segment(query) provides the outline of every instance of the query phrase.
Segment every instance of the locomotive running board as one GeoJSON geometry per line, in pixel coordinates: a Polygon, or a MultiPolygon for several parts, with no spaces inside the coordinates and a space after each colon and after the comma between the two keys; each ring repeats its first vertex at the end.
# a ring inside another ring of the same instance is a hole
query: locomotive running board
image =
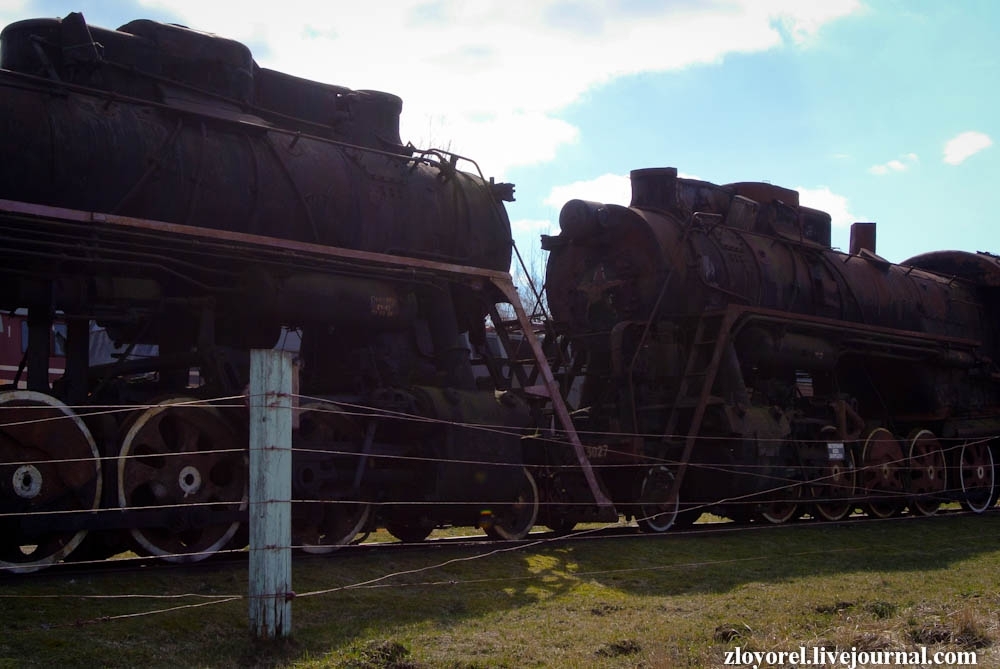
{"type": "MultiPolygon", "coordinates": [[[[594,500],[601,512],[600,518],[609,522],[617,520],[618,514],[596,477],[583,445],[574,427],[559,387],[524,309],[510,273],[444,262],[335,247],[237,232],[198,227],[111,214],[92,212],[0,199],[0,225],[4,228],[20,228],[20,223],[27,223],[27,235],[46,224],[65,228],[62,232],[78,238],[78,260],[93,261],[94,244],[103,240],[128,244],[130,237],[141,237],[146,246],[154,239],[196,246],[203,253],[206,245],[217,245],[220,252],[242,250],[291,264],[297,259],[305,259],[327,266],[330,272],[344,266],[363,267],[383,274],[412,279],[423,274],[482,287],[486,282],[497,289],[512,305],[542,376],[555,415],[573,449],[594,500]]],[[[60,256],[65,259],[68,252],[64,246],[60,256]]]]}

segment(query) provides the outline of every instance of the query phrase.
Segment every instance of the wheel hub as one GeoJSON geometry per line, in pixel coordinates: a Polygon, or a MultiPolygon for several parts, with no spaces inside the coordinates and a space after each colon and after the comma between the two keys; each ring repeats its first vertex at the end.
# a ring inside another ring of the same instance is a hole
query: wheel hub
{"type": "Polygon", "coordinates": [[[42,486],[42,476],[38,468],[33,465],[22,465],[15,470],[12,476],[12,486],[17,496],[23,499],[34,499],[40,493],[42,486]]]}
{"type": "Polygon", "coordinates": [[[186,497],[199,493],[202,486],[202,478],[199,470],[195,466],[188,465],[181,469],[178,476],[178,484],[186,497]]]}

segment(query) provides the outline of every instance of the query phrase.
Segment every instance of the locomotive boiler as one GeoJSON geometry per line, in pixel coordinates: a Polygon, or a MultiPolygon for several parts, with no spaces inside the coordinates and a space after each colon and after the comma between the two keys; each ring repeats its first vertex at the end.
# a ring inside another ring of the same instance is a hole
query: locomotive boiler
{"type": "Polygon", "coordinates": [[[498,538],[520,537],[533,526],[538,507],[538,487],[522,463],[531,410],[502,377],[477,379],[469,351],[486,350],[485,316],[509,298],[489,282],[490,274],[506,273],[511,259],[511,230],[502,201],[512,199],[513,186],[485,180],[474,163],[452,154],[402,145],[397,127],[402,101],[394,95],[317,83],[259,67],[243,44],[174,25],[139,20],[112,31],[88,25],[79,13],[60,19],[34,19],[11,24],[0,34],[0,198],[4,203],[0,308],[25,317],[28,333],[14,383],[0,394],[4,425],[0,430],[0,568],[29,571],[67,557],[96,555],[125,547],[175,560],[195,560],[240,542],[247,501],[246,420],[242,407],[205,405],[204,400],[240,396],[247,386],[249,349],[300,341],[302,415],[293,467],[294,543],[321,553],[348,542],[367,527],[383,525],[405,540],[421,539],[442,522],[481,526],[498,538]],[[96,365],[88,356],[88,338],[96,323],[119,345],[114,361],[96,365]],[[49,377],[54,322],[64,329],[65,373],[53,384],[49,377]],[[141,408],[101,414],[92,405],[141,408]]]}
{"type": "Polygon", "coordinates": [[[636,513],[645,529],[666,530],[676,521],[689,523],[707,507],[741,521],[755,516],[779,523],[807,512],[825,519],[842,519],[860,505],[878,517],[893,515],[908,505],[916,513],[933,513],[944,500],[956,500],[978,512],[994,503],[994,453],[999,407],[996,322],[1000,259],[987,253],[935,252],[894,265],[874,253],[874,224],[854,224],[850,254],[830,248],[830,216],[799,204],[797,192],[766,183],[715,184],[679,177],[673,167],[632,171],[632,201],[629,207],[573,200],[560,213],[560,235],[542,239],[550,253],[545,280],[555,328],[568,342],[573,355],[566,368],[582,385],[578,413],[583,431],[607,442],[608,483],[614,497],[638,490],[636,513]]]}

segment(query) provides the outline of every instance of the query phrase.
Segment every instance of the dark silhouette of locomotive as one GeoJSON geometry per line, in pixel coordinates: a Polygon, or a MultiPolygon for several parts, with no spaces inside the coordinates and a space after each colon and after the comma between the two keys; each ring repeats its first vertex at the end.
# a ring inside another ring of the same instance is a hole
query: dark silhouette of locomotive
{"type": "Polygon", "coordinates": [[[532,527],[538,506],[535,482],[523,467],[522,431],[531,421],[526,403],[498,382],[476,381],[469,349],[486,350],[485,316],[504,299],[480,275],[451,280],[434,268],[456,266],[506,273],[511,259],[511,231],[502,202],[514,189],[459,169],[461,157],[402,145],[397,127],[402,101],[393,95],[320,84],[259,67],[242,44],[180,27],[139,20],[112,31],[89,26],[79,13],[64,18],[20,21],[3,30],[0,78],[0,199],[21,205],[3,215],[5,281],[0,288],[0,308],[26,314],[29,336],[17,374],[20,387],[0,396],[5,426],[0,433],[0,564],[24,572],[75,555],[102,553],[80,547],[89,528],[107,540],[127,533],[138,550],[179,560],[197,559],[239,541],[247,504],[244,415],[239,407],[182,406],[195,400],[241,395],[248,381],[248,351],[301,335],[301,394],[320,398],[304,406],[294,466],[295,542],[317,552],[348,542],[374,518],[405,540],[421,539],[440,523],[480,524],[496,537],[522,536],[532,527]],[[91,365],[87,345],[92,322],[98,322],[124,350],[117,363],[91,365]],[[49,362],[53,320],[65,329],[65,375],[50,387],[49,362]],[[110,418],[86,409],[86,405],[151,405],[110,418]],[[72,225],[65,212],[101,212],[72,225]],[[137,358],[133,353],[152,344],[156,354],[137,358]],[[335,258],[321,253],[327,246],[347,250],[335,258]],[[53,428],[25,421],[42,414],[53,428]],[[504,430],[473,429],[462,425],[503,426],[504,430]]]}
{"type": "Polygon", "coordinates": [[[376,525],[407,541],[420,541],[437,525],[479,525],[495,538],[521,538],[538,522],[559,530],[621,512],[654,533],[693,521],[707,508],[740,520],[787,521],[802,513],[839,520],[861,505],[871,514],[932,513],[946,500],[981,513],[995,502],[993,436],[999,433],[995,318],[1000,266],[990,254],[935,252],[895,266],[874,254],[874,228],[862,226],[850,255],[830,249],[830,217],[798,204],[797,193],[765,183],[717,185],[680,178],[671,168],[634,171],[631,207],[572,200],[560,214],[561,235],[542,239],[550,254],[546,282],[551,319],[529,324],[509,283],[512,232],[502,202],[513,198],[513,186],[486,180],[468,158],[401,145],[398,97],[307,81],[257,66],[244,45],[177,26],[136,20],[114,31],[88,26],[80,14],[12,23],[0,35],[0,266],[0,307],[27,323],[22,357],[8,365],[14,380],[0,395],[0,568],[29,572],[66,558],[97,557],[125,548],[184,562],[246,543],[247,486],[245,393],[250,349],[295,344],[301,364],[293,472],[293,543],[326,553],[376,525]],[[92,360],[88,341],[97,326],[117,344],[112,362],[92,360]],[[569,421],[555,382],[576,409],[569,421]],[[52,382],[52,359],[64,366],[52,382]]]}

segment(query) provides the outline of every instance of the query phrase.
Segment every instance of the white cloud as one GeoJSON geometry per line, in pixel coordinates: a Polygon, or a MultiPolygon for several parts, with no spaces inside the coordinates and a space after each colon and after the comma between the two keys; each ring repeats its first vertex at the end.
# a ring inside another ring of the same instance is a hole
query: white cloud
{"type": "Polygon", "coordinates": [[[915,164],[919,161],[917,154],[913,153],[908,153],[901,156],[897,159],[888,160],[886,163],[874,165],[869,168],[869,172],[876,175],[885,175],[891,172],[899,172],[907,170],[911,166],[915,164]]]}
{"type": "Polygon", "coordinates": [[[835,193],[825,186],[814,188],[797,187],[800,204],[809,207],[823,211],[830,214],[833,226],[843,228],[849,227],[853,223],[860,220],[856,215],[850,212],[848,202],[845,196],[835,193]]]}
{"type": "Polygon", "coordinates": [[[846,13],[851,13],[864,9],[859,3],[825,2],[813,3],[799,3],[787,2],[783,12],[778,14],[780,23],[790,34],[796,43],[805,43],[826,23],[841,17],[846,13]]]}
{"type": "Polygon", "coordinates": [[[958,165],[973,155],[991,146],[993,142],[989,136],[983,133],[974,131],[966,131],[952,138],[945,144],[943,159],[945,163],[952,165],[958,165]]]}
{"type": "Polygon", "coordinates": [[[519,219],[511,221],[511,227],[514,234],[558,234],[558,225],[555,221],[540,219],[519,219]]]}
{"type": "Polygon", "coordinates": [[[0,27],[5,26],[15,21],[28,18],[28,0],[0,0],[0,27]]]}
{"type": "MultiPolygon", "coordinates": [[[[428,137],[425,132],[426,124],[419,124],[419,117],[405,115],[401,120],[401,133],[404,142],[411,141],[419,147],[434,146],[444,147],[453,152],[476,160],[486,177],[502,175],[512,165],[526,165],[546,162],[553,159],[559,146],[578,140],[578,129],[562,120],[537,112],[515,111],[496,115],[485,121],[468,118],[460,114],[438,115],[440,127],[435,136],[428,137]]],[[[433,110],[427,109],[427,115],[431,115],[433,110]]]]}
{"type": "Polygon", "coordinates": [[[568,201],[574,199],[580,199],[609,204],[616,204],[627,206],[631,201],[631,184],[629,176],[607,173],[596,178],[553,187],[548,195],[544,200],[544,204],[559,209],[568,201]]]}
{"type": "MultiPolygon", "coordinates": [[[[570,199],[581,199],[611,204],[629,205],[631,197],[629,176],[608,173],[594,179],[553,187],[544,201],[545,204],[559,209],[570,199]]],[[[850,211],[848,201],[845,196],[835,193],[825,186],[814,188],[797,187],[801,204],[831,214],[832,226],[846,228],[860,219],[850,211]]],[[[680,174],[681,178],[698,179],[697,176],[680,174]]]]}
{"type": "MultiPolygon", "coordinates": [[[[560,210],[567,201],[574,199],[579,199],[608,204],[629,205],[631,201],[631,183],[630,176],[607,173],[596,178],[553,187],[543,203],[560,210]]],[[[699,177],[678,172],[678,177],[698,180],[699,177]]]]}
{"type": "Polygon", "coordinates": [[[720,62],[727,54],[757,52],[781,46],[786,41],[805,43],[826,23],[861,9],[860,0],[827,0],[807,3],[796,0],[692,0],[682,3],[608,3],[601,0],[544,0],[516,3],[505,0],[401,0],[391,3],[316,3],[311,0],[285,0],[277,7],[269,0],[245,0],[235,13],[230,3],[195,0],[141,0],[142,4],[174,13],[186,25],[250,43],[261,65],[300,76],[354,88],[386,90],[404,98],[403,139],[417,142],[429,116],[446,115],[447,135],[437,139],[477,159],[487,175],[501,176],[511,166],[548,161],[560,146],[577,138],[576,129],[558,117],[558,111],[595,87],[623,75],[681,69],[696,64],[720,62]]]}

